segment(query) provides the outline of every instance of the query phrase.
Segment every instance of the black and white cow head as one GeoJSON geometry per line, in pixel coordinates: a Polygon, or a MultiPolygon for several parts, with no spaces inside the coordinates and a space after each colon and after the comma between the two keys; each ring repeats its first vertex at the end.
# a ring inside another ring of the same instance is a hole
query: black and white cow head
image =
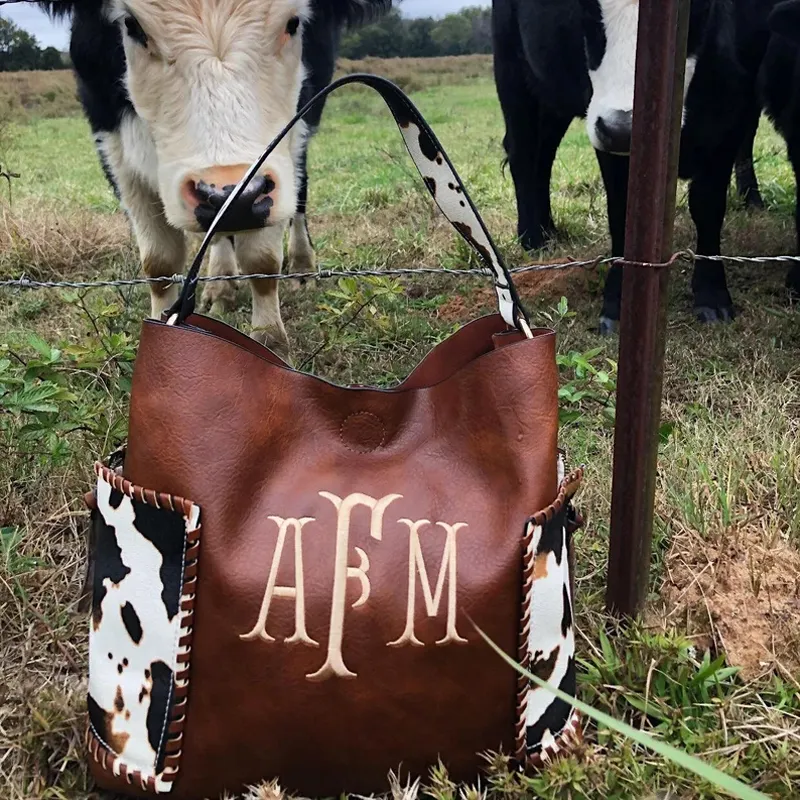
{"type": "MultiPolygon", "coordinates": [[[[639,17],[639,0],[582,0],[586,49],[592,92],[586,120],[588,135],[594,147],[599,150],[624,155],[629,154],[632,124],[639,17]]],[[[684,103],[688,94],[694,75],[698,57],[714,0],[692,0],[690,30],[684,89],[684,103]]]]}
{"type": "MultiPolygon", "coordinates": [[[[160,195],[168,222],[177,228],[196,233],[206,228],[225,199],[266,145],[295,115],[304,77],[301,30],[310,12],[310,0],[169,0],[104,0],[104,15],[121,29],[126,65],[125,84],[137,115],[122,121],[123,146],[139,165],[151,164],[143,176],[160,195]]],[[[297,194],[295,161],[301,134],[284,140],[228,216],[230,230],[242,230],[286,222],[294,214],[297,194]]]]}

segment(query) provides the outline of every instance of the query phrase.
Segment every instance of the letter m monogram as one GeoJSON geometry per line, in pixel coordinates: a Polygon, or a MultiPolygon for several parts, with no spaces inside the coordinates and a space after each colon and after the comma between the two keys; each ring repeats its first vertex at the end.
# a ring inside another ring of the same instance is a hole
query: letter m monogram
{"type": "Polygon", "coordinates": [[[406,645],[423,646],[423,642],[419,640],[414,631],[416,574],[419,574],[426,610],[429,617],[437,617],[446,579],[448,584],[447,620],[445,636],[436,642],[437,645],[468,642],[456,630],[457,549],[456,533],[467,526],[466,522],[452,525],[442,522],[436,524],[446,532],[446,540],[441,564],[435,589],[431,588],[420,542],[419,532],[421,527],[431,524],[428,520],[413,521],[401,518],[400,523],[409,526],[409,560],[407,616],[405,631],[397,640],[390,642],[388,646],[397,647],[406,645]]]}

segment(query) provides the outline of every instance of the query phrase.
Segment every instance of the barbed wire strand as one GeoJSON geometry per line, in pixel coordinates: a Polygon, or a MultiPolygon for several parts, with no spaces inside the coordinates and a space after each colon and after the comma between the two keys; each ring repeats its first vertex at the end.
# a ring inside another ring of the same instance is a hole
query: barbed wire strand
{"type": "MultiPolygon", "coordinates": [[[[442,275],[458,277],[492,277],[492,273],[486,268],[420,268],[359,269],[355,270],[321,269],[315,272],[271,274],[265,273],[200,276],[199,281],[208,283],[259,280],[277,280],[312,281],[348,278],[381,277],[409,277],[435,275],[442,275]]],[[[600,257],[590,260],[537,264],[510,268],[511,274],[524,274],[540,272],[579,269],[593,269],[606,264],[617,264],[648,267],[669,268],[681,260],[691,265],[699,259],[720,263],[747,264],[800,264],[800,256],[785,255],[769,256],[713,256],[699,255],[690,250],[676,252],[666,263],[634,263],[618,257],[600,257]]],[[[62,289],[85,290],[159,284],[182,284],[185,278],[181,273],[170,276],[113,279],[96,281],[48,281],[29,278],[24,275],[17,278],[0,280],[0,289],[24,290],[62,289]]]]}
{"type": "MultiPolygon", "coordinates": [[[[444,275],[464,277],[493,277],[493,273],[485,268],[464,269],[460,268],[421,268],[401,268],[344,270],[322,269],[314,272],[273,274],[265,273],[202,276],[198,279],[203,282],[218,282],[255,280],[292,280],[299,281],[347,278],[416,276],[423,275],[444,275]]],[[[33,289],[58,288],[86,289],[132,286],[148,284],[181,284],[185,279],[184,275],[176,274],[171,276],[114,279],[99,281],[42,281],[25,277],[0,280],[0,288],[33,289]]],[[[608,263],[618,260],[611,258],[602,258],[589,261],[569,261],[561,263],[534,265],[512,268],[511,272],[520,273],[594,267],[602,263],[608,263]]]]}

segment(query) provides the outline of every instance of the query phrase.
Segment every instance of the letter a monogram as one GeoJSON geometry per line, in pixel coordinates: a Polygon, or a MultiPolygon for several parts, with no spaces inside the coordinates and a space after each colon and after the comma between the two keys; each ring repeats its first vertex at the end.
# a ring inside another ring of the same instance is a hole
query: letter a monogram
{"type": "Polygon", "coordinates": [[[270,643],[276,640],[266,632],[266,625],[271,602],[274,597],[292,598],[295,602],[295,633],[284,641],[288,643],[302,643],[312,646],[319,646],[317,642],[309,637],[306,630],[302,542],[303,527],[310,522],[315,522],[313,518],[296,519],[292,518],[285,519],[275,516],[268,517],[278,525],[278,537],[267,585],[259,616],[255,626],[249,633],[240,635],[241,639],[251,641],[259,638],[270,643]],[[276,586],[277,575],[288,530],[293,530],[295,547],[295,587],[276,586]]]}
{"type": "Polygon", "coordinates": [[[319,492],[320,496],[332,502],[337,511],[338,517],[337,521],[334,580],[327,658],[322,667],[316,672],[306,676],[309,681],[322,681],[332,677],[355,678],[357,674],[350,671],[343,662],[342,647],[347,582],[347,578],[358,578],[361,584],[361,596],[352,607],[358,607],[367,602],[371,588],[368,576],[369,560],[363,550],[356,548],[361,562],[359,567],[348,566],[349,554],[350,520],[353,510],[358,506],[364,506],[372,511],[370,531],[371,538],[382,541],[383,517],[389,505],[403,496],[395,494],[378,499],[362,494],[352,494],[343,499],[331,493],[319,492]]]}
{"type": "Polygon", "coordinates": [[[428,520],[413,521],[401,518],[400,523],[407,525],[410,533],[408,598],[406,627],[403,633],[397,640],[390,642],[387,646],[398,647],[410,644],[414,646],[424,646],[414,633],[416,572],[419,574],[427,613],[429,617],[437,616],[443,592],[445,578],[448,580],[448,597],[446,631],[445,636],[436,642],[437,645],[468,642],[456,630],[457,547],[456,533],[467,526],[466,522],[452,525],[442,522],[436,524],[446,531],[446,540],[440,569],[435,590],[432,592],[420,544],[419,531],[422,526],[431,524],[428,520]]]}

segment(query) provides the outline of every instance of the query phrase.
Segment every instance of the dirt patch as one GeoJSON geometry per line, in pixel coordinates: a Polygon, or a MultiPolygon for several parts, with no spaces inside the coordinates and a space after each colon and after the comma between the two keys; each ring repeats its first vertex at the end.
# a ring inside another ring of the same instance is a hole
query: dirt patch
{"type": "Polygon", "coordinates": [[[752,536],[742,536],[719,547],[711,545],[695,535],[685,534],[677,537],[668,556],[661,595],[663,602],[657,625],[666,629],[684,623],[698,644],[726,654],[730,664],[741,668],[743,679],[749,680],[774,667],[786,677],[800,676],[800,553],[777,534],[751,528],[752,536]]]}
{"type": "MultiPolygon", "coordinates": [[[[544,300],[559,300],[562,296],[574,293],[576,289],[581,290],[586,289],[587,271],[581,268],[569,268],[556,270],[515,274],[514,282],[523,301],[535,299],[544,300]]],[[[494,289],[487,287],[482,287],[467,294],[454,296],[438,309],[438,317],[447,322],[460,322],[473,317],[477,312],[496,307],[496,295],[494,289]]],[[[554,259],[545,263],[566,264],[570,263],[569,259],[554,259]]],[[[540,262],[534,262],[529,266],[534,266],[540,262]]]]}

